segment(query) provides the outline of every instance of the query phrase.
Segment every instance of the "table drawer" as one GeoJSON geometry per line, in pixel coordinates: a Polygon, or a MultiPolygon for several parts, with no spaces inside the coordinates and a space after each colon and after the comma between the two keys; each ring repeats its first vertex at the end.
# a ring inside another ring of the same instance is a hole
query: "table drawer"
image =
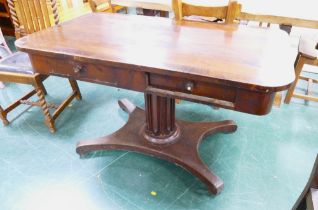
{"type": "Polygon", "coordinates": [[[156,74],[150,74],[149,79],[149,85],[159,88],[168,90],[181,92],[201,96],[208,97],[225,101],[234,102],[236,97],[236,89],[229,86],[221,85],[213,83],[210,83],[202,81],[195,81],[190,79],[180,78],[175,77],[156,74]]]}
{"type": "Polygon", "coordinates": [[[161,95],[166,95],[177,96],[177,97],[196,102],[206,103],[225,108],[252,114],[259,115],[263,115],[269,113],[271,109],[275,95],[275,92],[264,92],[258,91],[239,88],[220,84],[210,83],[208,82],[175,77],[156,74],[149,74],[148,82],[150,87],[155,87],[150,89],[149,88],[149,92],[156,92],[161,95]]]}
{"type": "Polygon", "coordinates": [[[55,58],[36,55],[32,55],[31,57],[32,64],[35,70],[39,73],[49,75],[54,75],[64,77],[73,78],[77,80],[80,80],[94,83],[105,84],[105,85],[119,87],[137,91],[144,91],[146,83],[145,75],[144,72],[121,68],[113,66],[108,66],[104,64],[97,64],[79,61],[74,59],[69,59],[55,58]]]}

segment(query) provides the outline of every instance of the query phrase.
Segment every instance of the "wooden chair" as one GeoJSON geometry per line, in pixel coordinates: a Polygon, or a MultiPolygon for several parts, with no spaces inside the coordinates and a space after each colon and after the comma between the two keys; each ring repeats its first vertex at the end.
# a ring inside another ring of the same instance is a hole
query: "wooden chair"
{"type": "MultiPolygon", "coordinates": [[[[69,79],[70,84],[73,91],[60,105],[50,104],[45,101],[46,90],[42,82],[47,78],[47,76],[36,73],[32,67],[30,60],[27,54],[22,52],[12,53],[5,44],[5,47],[10,55],[0,61],[0,81],[32,85],[34,89],[4,109],[0,105],[0,117],[4,124],[5,125],[9,124],[7,117],[8,113],[21,104],[33,105],[41,107],[45,116],[45,123],[51,132],[55,132],[55,128],[54,123],[56,119],[74,98],[81,100],[81,95],[76,81],[72,79],[69,79]],[[32,96],[36,94],[39,98],[39,100],[34,102],[27,100],[32,96]],[[49,111],[50,108],[56,109],[52,116],[49,111]]],[[[13,8],[12,5],[13,1],[9,0],[9,6],[15,22],[16,30],[16,34],[20,35],[34,32],[51,26],[46,0],[16,0],[13,8]],[[20,23],[15,8],[18,7],[22,19],[20,23]]],[[[55,23],[58,24],[59,18],[56,7],[55,0],[51,0],[55,23]]],[[[1,33],[1,41],[3,37],[1,33]]]]}
{"type": "Polygon", "coordinates": [[[310,177],[303,191],[295,204],[292,209],[293,210],[318,210],[318,156],[317,154],[316,160],[313,167],[310,177]]]}
{"type": "Polygon", "coordinates": [[[226,24],[230,24],[234,22],[237,16],[238,17],[239,16],[241,9],[241,4],[238,3],[234,0],[229,0],[229,1],[228,5],[222,6],[218,6],[214,7],[210,6],[202,6],[190,4],[182,2],[182,0],[172,0],[173,10],[175,15],[175,19],[177,20],[181,20],[186,16],[194,16],[213,17],[215,18],[224,20],[226,24]]]}
{"type": "Polygon", "coordinates": [[[294,82],[289,89],[286,96],[285,101],[286,104],[290,103],[291,98],[294,97],[318,102],[318,97],[311,94],[311,87],[313,83],[318,83],[318,80],[313,78],[302,76],[301,73],[304,66],[304,64],[306,64],[314,66],[318,66],[318,57],[317,59],[318,51],[318,39],[316,38],[310,37],[306,37],[302,36],[300,39],[298,48],[298,52],[294,65],[296,78],[294,82]],[[304,80],[308,82],[306,93],[307,94],[294,93],[295,88],[299,79],[304,80]]]}
{"type": "Polygon", "coordinates": [[[127,7],[117,5],[113,5],[111,2],[111,0],[88,0],[88,1],[93,12],[105,12],[116,13],[122,10],[124,10],[127,15],[128,11],[127,7]]]}

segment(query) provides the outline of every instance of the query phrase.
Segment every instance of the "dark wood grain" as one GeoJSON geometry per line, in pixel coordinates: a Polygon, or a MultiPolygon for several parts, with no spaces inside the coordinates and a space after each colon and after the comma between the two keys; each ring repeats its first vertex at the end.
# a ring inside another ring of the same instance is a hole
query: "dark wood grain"
{"type": "Polygon", "coordinates": [[[177,23],[172,20],[161,18],[133,16],[129,16],[118,14],[89,14],[44,31],[36,33],[18,40],[15,44],[19,50],[34,54],[39,54],[84,62],[102,63],[104,65],[117,66],[142,71],[157,73],[179,77],[191,77],[202,80],[215,82],[243,88],[264,91],[277,91],[285,89],[294,79],[292,63],[288,56],[290,52],[286,34],[280,31],[249,28],[237,26],[227,26],[207,23],[187,22],[181,22],[177,23]]]}

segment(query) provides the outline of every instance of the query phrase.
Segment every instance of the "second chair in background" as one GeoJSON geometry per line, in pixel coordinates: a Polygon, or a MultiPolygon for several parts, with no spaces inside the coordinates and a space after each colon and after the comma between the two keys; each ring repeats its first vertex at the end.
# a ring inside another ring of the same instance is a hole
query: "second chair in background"
{"type": "Polygon", "coordinates": [[[228,5],[220,6],[207,6],[195,5],[186,3],[181,0],[172,0],[173,4],[173,10],[175,15],[175,19],[177,20],[181,20],[182,19],[186,16],[194,16],[213,17],[218,19],[222,19],[227,24],[233,23],[238,16],[239,16],[241,9],[241,4],[237,3],[236,1],[230,0],[229,1],[228,5]]]}
{"type": "Polygon", "coordinates": [[[116,13],[120,11],[124,10],[127,15],[128,11],[127,7],[116,5],[112,5],[111,0],[88,0],[88,1],[93,12],[105,12],[116,13]]]}
{"type": "MultiPolygon", "coordinates": [[[[318,67],[318,57],[317,59],[318,53],[318,38],[314,37],[301,36],[299,43],[298,52],[295,62],[294,66],[295,70],[296,78],[294,82],[291,86],[288,91],[285,99],[285,103],[290,103],[291,98],[294,97],[306,100],[309,100],[318,102],[318,96],[314,96],[311,89],[313,84],[314,83],[318,83],[318,81],[317,77],[307,76],[300,75],[302,74],[303,68],[305,64],[318,67]],[[306,81],[307,81],[307,85],[306,94],[294,93],[295,88],[299,80],[300,79],[306,81]]],[[[317,74],[318,72],[309,72],[310,74],[315,73],[317,74]]]]}

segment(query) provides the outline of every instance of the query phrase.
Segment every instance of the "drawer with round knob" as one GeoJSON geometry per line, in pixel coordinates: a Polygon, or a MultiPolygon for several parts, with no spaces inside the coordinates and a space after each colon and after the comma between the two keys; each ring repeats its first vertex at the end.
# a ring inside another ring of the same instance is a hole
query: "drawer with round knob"
{"type": "Polygon", "coordinates": [[[165,89],[172,91],[176,91],[185,93],[190,94],[208,97],[223,100],[233,102],[235,101],[236,93],[236,89],[228,87],[226,88],[219,84],[211,83],[203,81],[193,80],[189,80],[189,79],[170,76],[161,75],[157,74],[150,74],[149,79],[149,85],[155,87],[165,89]]]}

